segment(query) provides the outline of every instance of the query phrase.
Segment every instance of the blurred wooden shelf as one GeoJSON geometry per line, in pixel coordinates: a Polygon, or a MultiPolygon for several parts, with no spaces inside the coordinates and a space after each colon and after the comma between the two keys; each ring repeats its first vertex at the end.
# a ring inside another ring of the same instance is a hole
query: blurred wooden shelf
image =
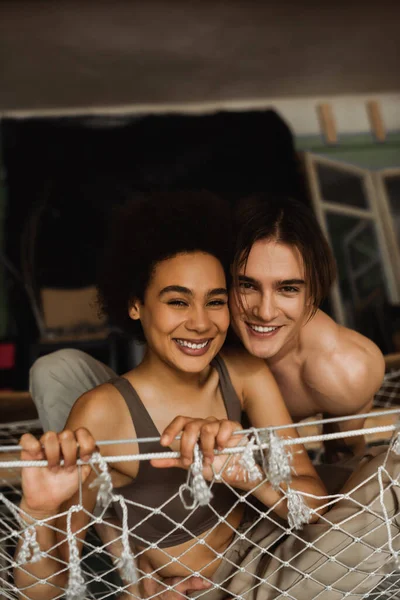
{"type": "Polygon", "coordinates": [[[37,411],[30,394],[28,391],[16,391],[0,390],[0,423],[6,423],[29,420],[38,418],[37,411]]]}
{"type": "Polygon", "coordinates": [[[388,370],[400,368],[400,353],[394,353],[385,355],[384,356],[386,366],[386,370],[388,370]]]}

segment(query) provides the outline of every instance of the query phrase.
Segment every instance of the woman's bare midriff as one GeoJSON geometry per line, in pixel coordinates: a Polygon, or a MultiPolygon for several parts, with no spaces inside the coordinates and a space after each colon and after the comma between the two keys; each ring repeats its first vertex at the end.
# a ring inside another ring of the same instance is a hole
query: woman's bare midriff
{"type": "Polygon", "coordinates": [[[208,578],[212,577],[222,559],[217,556],[224,552],[232,540],[235,531],[241,522],[244,510],[242,504],[236,507],[225,520],[229,525],[222,523],[210,530],[205,532],[193,540],[168,548],[148,550],[145,555],[151,564],[154,570],[162,577],[185,577],[197,572],[208,578]],[[199,539],[205,540],[205,544],[198,544],[199,539]],[[179,562],[175,561],[171,562],[172,558],[178,558],[179,562]]]}

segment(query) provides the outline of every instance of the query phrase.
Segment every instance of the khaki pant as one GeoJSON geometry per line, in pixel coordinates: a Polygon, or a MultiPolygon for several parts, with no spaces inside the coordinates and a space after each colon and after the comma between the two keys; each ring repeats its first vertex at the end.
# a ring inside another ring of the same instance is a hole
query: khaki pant
{"type": "Polygon", "coordinates": [[[75,349],[63,349],[39,358],[31,367],[29,387],[34,402],[36,406],[43,430],[62,431],[74,403],[81,395],[99,385],[105,383],[116,375],[110,368],[86,353],[75,349]]]}
{"type": "MultiPolygon", "coordinates": [[[[246,519],[241,523],[238,533],[213,578],[216,587],[207,593],[199,592],[193,596],[207,600],[226,600],[238,596],[246,600],[267,600],[286,597],[298,600],[331,600],[363,598],[383,581],[391,556],[388,550],[388,534],[379,497],[378,468],[385,465],[386,447],[374,448],[364,456],[359,467],[341,491],[349,496],[341,499],[315,523],[305,526],[303,530],[286,535],[283,522],[277,519],[275,525],[267,518],[261,518],[258,522],[246,519]],[[372,475],[373,479],[352,491],[356,487],[372,475]],[[370,505],[370,511],[363,510],[366,505],[370,505]],[[381,547],[382,552],[374,552],[381,547]]],[[[400,542],[398,528],[400,518],[399,509],[400,488],[396,485],[392,485],[389,477],[383,472],[384,503],[389,517],[393,517],[391,528],[395,548],[400,550],[400,542]]],[[[391,452],[385,466],[392,478],[400,474],[400,457],[391,452]]],[[[392,564],[388,573],[395,568],[392,564]]]]}

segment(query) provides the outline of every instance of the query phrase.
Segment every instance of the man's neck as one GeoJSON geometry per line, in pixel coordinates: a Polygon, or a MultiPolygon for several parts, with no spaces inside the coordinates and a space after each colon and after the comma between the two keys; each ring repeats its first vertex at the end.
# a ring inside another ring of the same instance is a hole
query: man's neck
{"type": "Polygon", "coordinates": [[[267,364],[272,370],[277,368],[281,365],[288,362],[297,360],[299,356],[301,349],[301,345],[300,332],[297,332],[293,337],[288,340],[284,346],[280,349],[278,353],[270,357],[265,359],[267,364]]]}
{"type": "Polygon", "coordinates": [[[276,354],[266,359],[268,366],[273,370],[279,368],[280,365],[286,364],[289,362],[301,363],[301,356],[305,354],[305,348],[309,343],[310,335],[313,331],[315,333],[316,322],[316,317],[322,311],[316,311],[318,312],[309,319],[305,319],[302,325],[293,335],[276,354]]]}

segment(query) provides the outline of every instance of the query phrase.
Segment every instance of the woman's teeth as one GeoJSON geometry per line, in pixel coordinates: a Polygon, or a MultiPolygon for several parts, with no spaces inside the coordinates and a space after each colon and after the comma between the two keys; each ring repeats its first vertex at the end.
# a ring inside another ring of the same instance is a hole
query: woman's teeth
{"type": "Polygon", "coordinates": [[[201,343],[197,343],[189,342],[185,340],[176,339],[176,341],[179,345],[188,347],[192,349],[201,349],[205,347],[209,342],[209,340],[206,341],[201,343]]]}
{"type": "Polygon", "coordinates": [[[249,325],[250,328],[257,332],[264,333],[266,333],[274,331],[278,328],[276,327],[266,327],[254,325],[249,325]]]}

